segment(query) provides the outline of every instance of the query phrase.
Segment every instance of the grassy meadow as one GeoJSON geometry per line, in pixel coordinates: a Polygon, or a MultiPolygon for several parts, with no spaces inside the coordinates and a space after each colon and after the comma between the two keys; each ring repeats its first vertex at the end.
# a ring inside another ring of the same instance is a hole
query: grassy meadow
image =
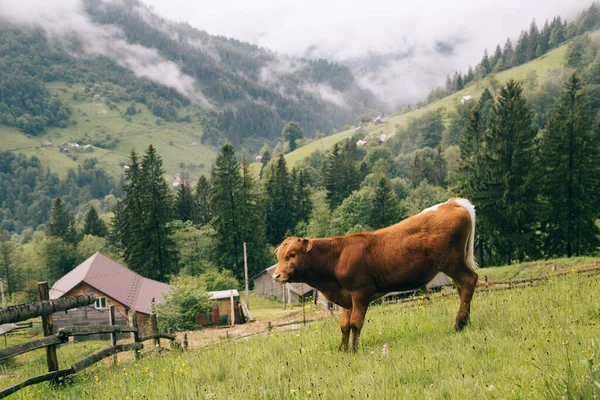
{"type": "MultiPolygon", "coordinates": [[[[254,398],[275,399],[337,398],[410,399],[520,398],[535,399],[560,398],[597,398],[600,394],[600,350],[598,340],[600,321],[600,278],[596,275],[573,274],[554,278],[543,284],[511,290],[476,293],[472,306],[472,320],[464,332],[456,333],[452,328],[459,301],[456,296],[402,304],[371,306],[361,339],[361,347],[356,354],[338,352],[339,337],[338,316],[315,322],[295,331],[274,331],[244,339],[181,352],[175,351],[149,354],[138,361],[123,362],[113,368],[100,363],[74,376],[71,384],[54,389],[45,383],[24,389],[14,395],[15,399],[45,398],[62,399],[242,399],[254,398]],[[385,344],[388,348],[388,356],[381,353],[385,344]]],[[[44,363],[28,360],[27,372],[43,371],[44,363]]],[[[71,362],[65,348],[60,348],[59,358],[64,366],[71,362]]]]}
{"type": "MultiPolygon", "coordinates": [[[[73,100],[73,94],[82,92],[84,85],[69,85],[65,83],[56,82],[47,84],[50,92],[71,105],[71,124],[66,128],[50,128],[46,134],[41,136],[31,136],[5,126],[0,126],[0,150],[8,150],[36,156],[54,172],[64,177],[70,168],[76,169],[86,158],[97,158],[101,166],[113,177],[118,178],[123,170],[121,164],[126,163],[129,152],[133,149],[142,154],[149,144],[153,144],[162,158],[167,179],[171,180],[176,173],[186,172],[194,181],[201,174],[208,174],[216,155],[216,149],[201,143],[202,127],[198,122],[184,123],[165,122],[158,125],[157,119],[144,104],[137,104],[136,108],[140,111],[128,120],[124,117],[126,108],[132,103],[114,103],[115,108],[111,110],[103,99],[93,100],[89,99],[73,100]],[[96,148],[93,152],[61,152],[60,146],[67,142],[74,142],[80,139],[103,140],[119,139],[113,149],[96,148]],[[52,141],[52,146],[42,147],[41,141],[52,141]]],[[[189,110],[180,110],[180,115],[185,115],[189,110]]]]}

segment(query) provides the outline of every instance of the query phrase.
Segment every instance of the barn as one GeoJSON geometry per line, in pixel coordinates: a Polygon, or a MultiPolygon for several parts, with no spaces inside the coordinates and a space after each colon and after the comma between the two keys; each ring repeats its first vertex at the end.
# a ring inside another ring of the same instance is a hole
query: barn
{"type": "MultiPolygon", "coordinates": [[[[141,336],[150,334],[150,318],[152,301],[160,302],[164,301],[163,295],[171,289],[170,285],[150,279],[145,278],[101,253],[97,252],[71,271],[55,282],[50,291],[50,299],[58,299],[64,296],[71,296],[92,294],[97,297],[96,304],[53,314],[53,328],[54,332],[63,327],[72,326],[109,325],[109,306],[115,305],[115,324],[120,325],[128,325],[127,317],[129,310],[136,309],[141,336]]],[[[89,340],[108,339],[108,334],[79,337],[76,340],[89,340]]]]}

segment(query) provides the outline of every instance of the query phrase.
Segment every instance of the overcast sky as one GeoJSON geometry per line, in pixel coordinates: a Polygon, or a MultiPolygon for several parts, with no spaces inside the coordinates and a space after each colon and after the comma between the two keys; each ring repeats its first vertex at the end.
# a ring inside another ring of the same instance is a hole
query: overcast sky
{"type": "Polygon", "coordinates": [[[211,1],[171,0],[144,0],[160,14],[176,21],[186,22],[211,34],[219,34],[260,45],[290,55],[320,57],[341,61],[372,54],[403,53],[410,51],[411,57],[388,63],[372,74],[358,77],[365,86],[371,88],[383,100],[395,107],[402,103],[420,100],[434,87],[443,85],[446,75],[458,70],[465,72],[469,65],[476,65],[480,60],[485,47],[491,54],[498,43],[503,45],[507,37],[516,38],[521,30],[528,27],[534,17],[541,29],[545,20],[558,15],[571,19],[580,11],[591,4],[592,0],[453,0],[372,0],[354,1],[332,0],[231,0],[211,1]],[[453,52],[444,57],[434,50],[439,41],[454,43],[453,52]]]}
{"type": "MultiPolygon", "coordinates": [[[[403,54],[410,56],[384,61],[376,71],[355,71],[361,85],[371,90],[392,109],[406,103],[421,100],[434,87],[443,85],[446,75],[458,70],[463,72],[480,61],[484,47],[492,54],[497,43],[503,44],[507,37],[516,38],[521,29],[527,28],[534,17],[540,26],[557,14],[571,19],[580,11],[591,4],[591,0],[410,0],[367,0],[359,1],[323,0],[169,0],[143,0],[160,15],[175,21],[186,22],[211,34],[223,35],[256,44],[288,55],[318,57],[339,61],[358,59],[367,55],[403,54]],[[442,55],[436,49],[440,42],[451,43],[452,51],[442,55]]],[[[0,16],[18,24],[43,27],[51,36],[59,38],[74,34],[84,41],[84,50],[91,55],[105,55],[142,76],[164,84],[197,101],[208,106],[194,80],[181,72],[179,66],[161,57],[155,50],[127,43],[116,28],[93,23],[83,11],[82,0],[0,0],[0,16]]]]}
{"type": "MultiPolygon", "coordinates": [[[[342,1],[338,0],[236,0],[204,1],[180,0],[144,0],[147,5],[153,6],[159,14],[177,21],[185,21],[212,34],[219,34],[247,41],[289,54],[303,54],[310,46],[318,46],[324,55],[340,59],[362,55],[369,51],[376,52],[401,51],[406,45],[429,46],[437,40],[452,38],[466,41],[465,47],[477,49],[480,54],[485,47],[491,48],[508,36],[514,37],[535,18],[540,27],[546,18],[550,19],[557,14],[571,16],[590,4],[591,0],[481,0],[424,0],[419,1],[387,0],[342,1]]],[[[479,56],[464,61],[475,62],[479,56]]]]}

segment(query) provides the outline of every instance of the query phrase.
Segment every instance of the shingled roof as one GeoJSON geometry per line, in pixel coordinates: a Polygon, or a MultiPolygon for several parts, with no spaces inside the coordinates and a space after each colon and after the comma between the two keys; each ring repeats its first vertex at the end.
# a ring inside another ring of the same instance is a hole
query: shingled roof
{"type": "Polygon", "coordinates": [[[50,299],[57,299],[63,296],[78,285],[84,283],[125,305],[141,313],[150,314],[151,301],[153,297],[157,303],[164,301],[163,294],[171,289],[170,285],[143,277],[133,271],[98,252],[58,280],[49,291],[50,299]]]}

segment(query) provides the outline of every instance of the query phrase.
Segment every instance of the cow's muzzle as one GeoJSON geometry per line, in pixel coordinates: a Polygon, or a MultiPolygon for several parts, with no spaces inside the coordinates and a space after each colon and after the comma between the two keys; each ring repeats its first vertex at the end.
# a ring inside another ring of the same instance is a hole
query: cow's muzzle
{"type": "Polygon", "coordinates": [[[287,283],[288,279],[288,278],[284,276],[283,277],[281,273],[278,273],[273,275],[273,279],[277,282],[283,284],[287,283]]]}

